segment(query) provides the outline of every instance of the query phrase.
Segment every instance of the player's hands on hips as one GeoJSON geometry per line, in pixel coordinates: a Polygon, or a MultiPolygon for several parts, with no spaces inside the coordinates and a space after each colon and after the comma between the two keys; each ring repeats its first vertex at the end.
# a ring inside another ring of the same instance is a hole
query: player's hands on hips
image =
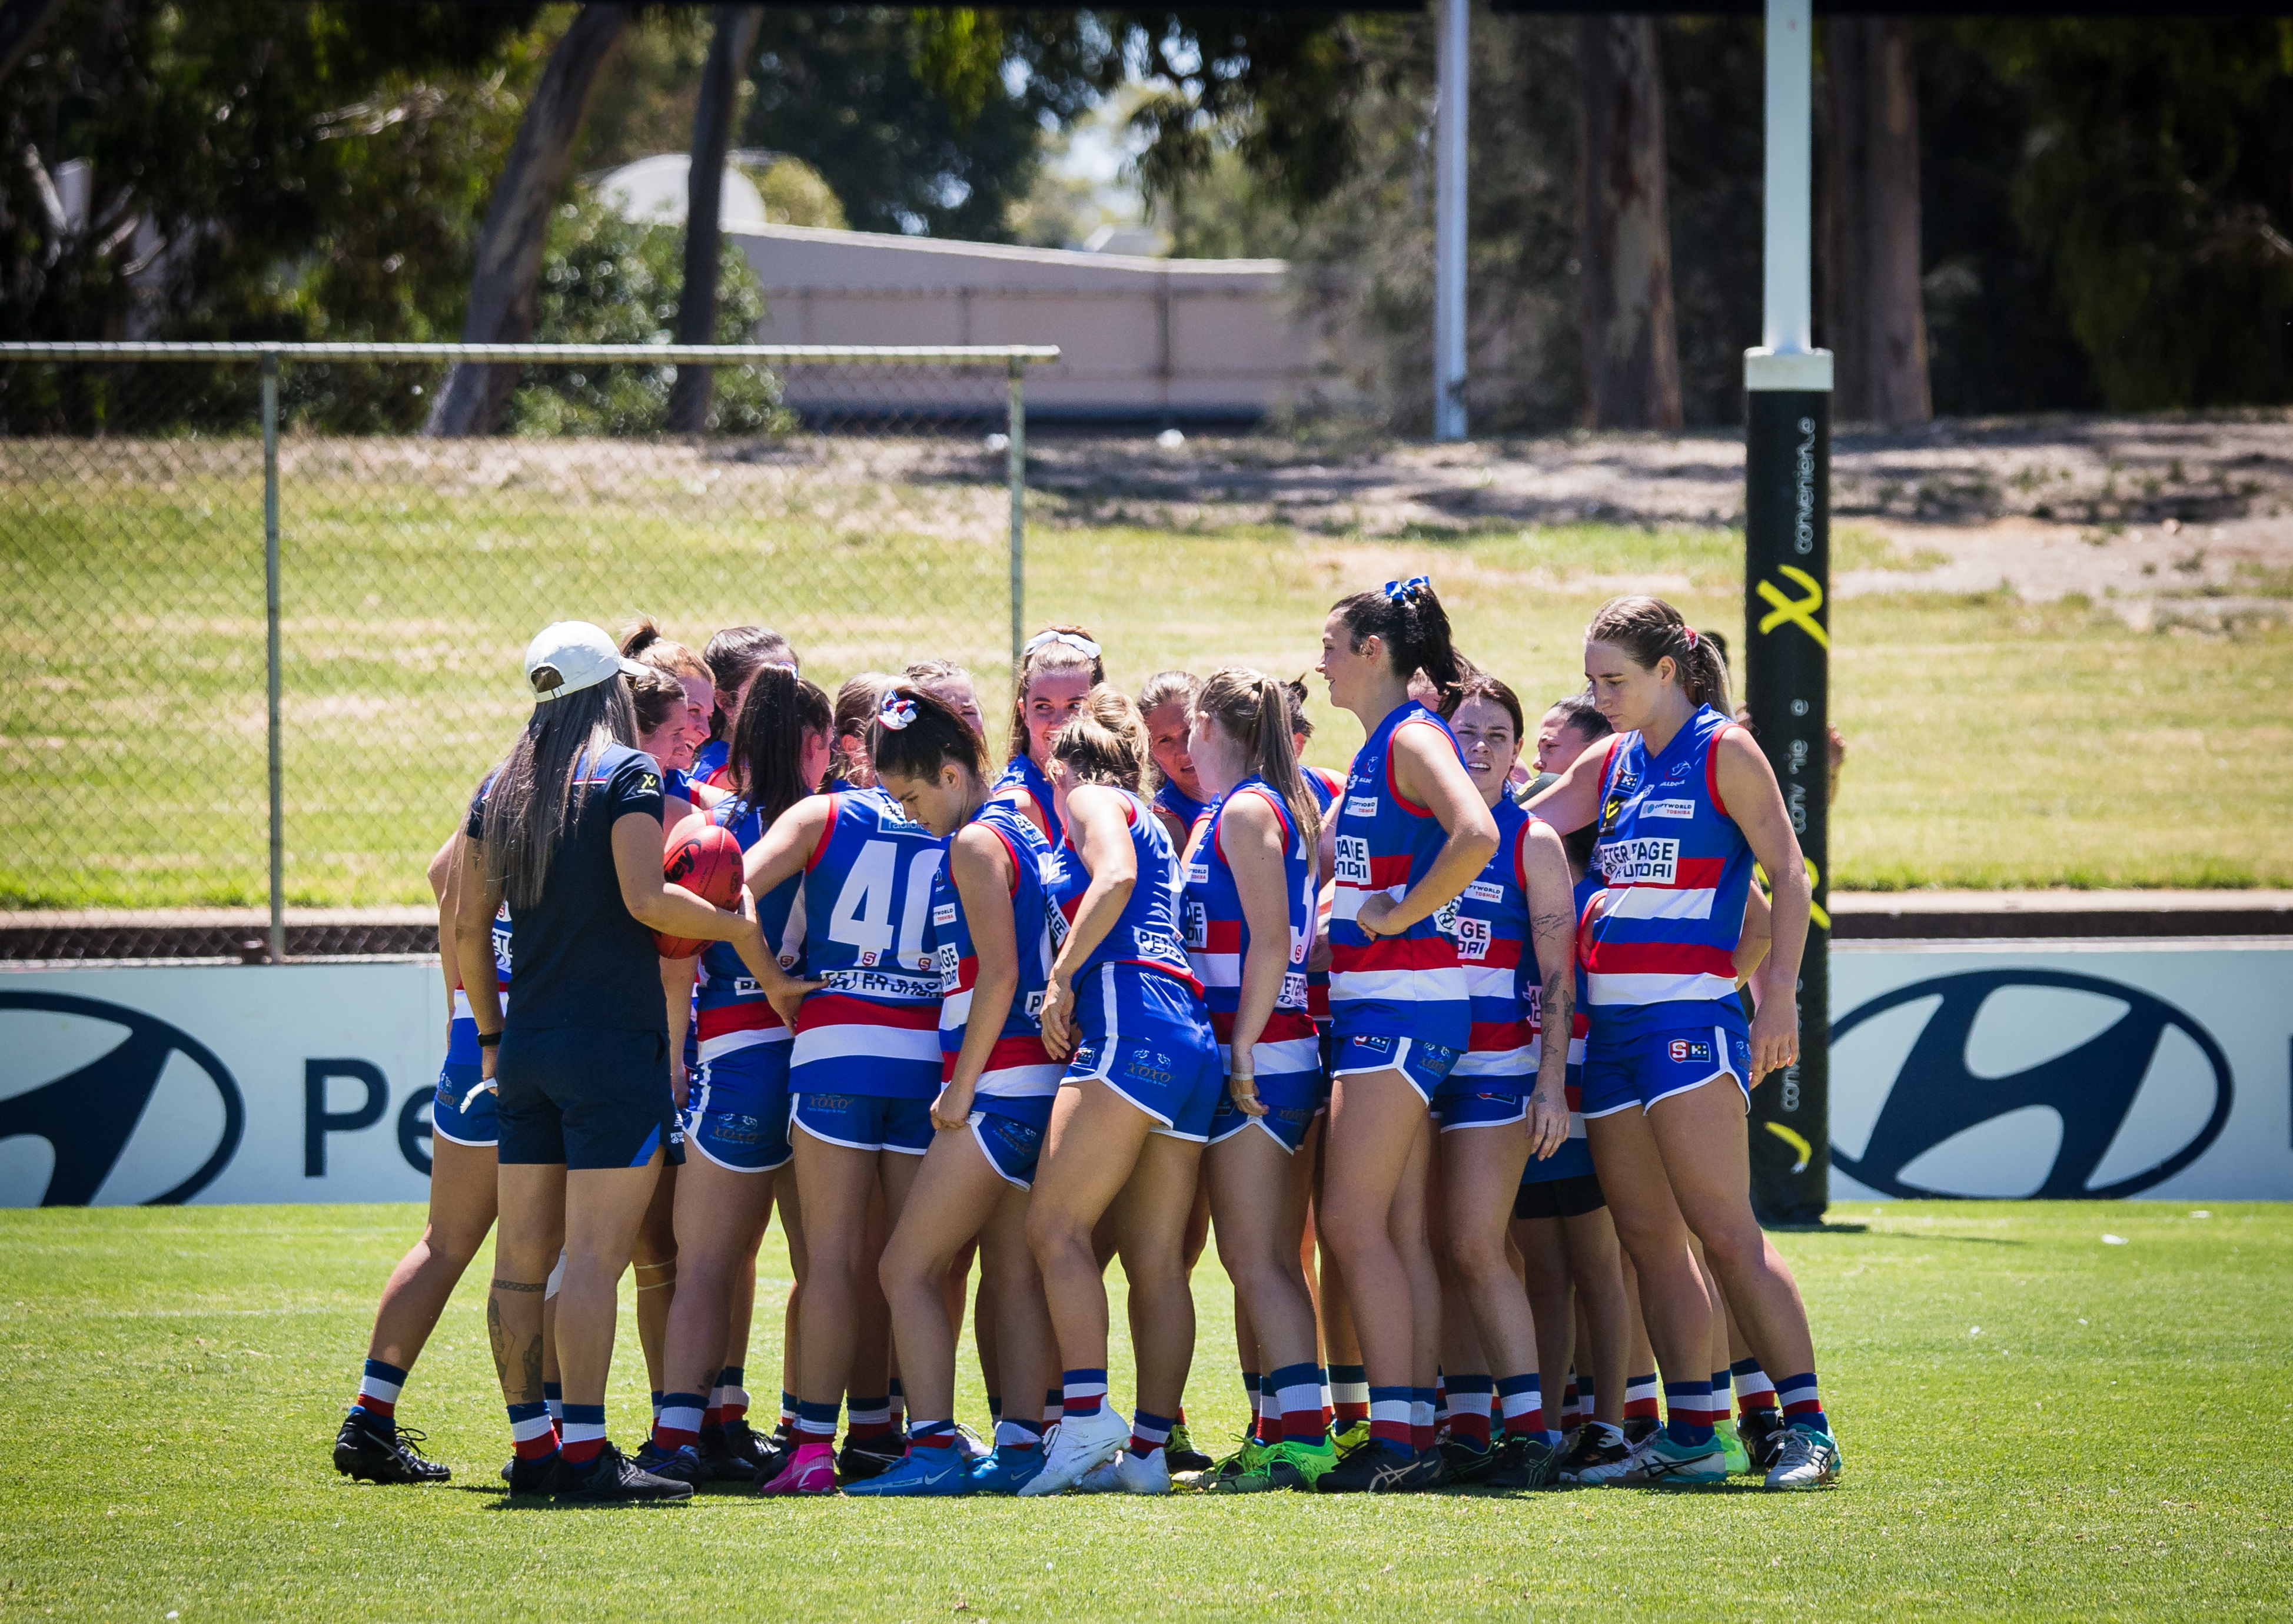
{"type": "Polygon", "coordinates": [[[1538,1087],[1529,1097],[1527,1132],[1532,1156],[1540,1160],[1551,1157],[1568,1138],[1570,1116],[1564,1088],[1538,1087]]]}
{"type": "Polygon", "coordinates": [[[1268,1108],[1260,1099],[1256,1090],[1254,1075],[1248,1073],[1232,1073],[1228,1080],[1230,1095],[1237,1109],[1252,1118],[1267,1116],[1268,1108]]]}
{"type": "Polygon", "coordinates": [[[1054,1060],[1065,1060],[1074,1047],[1072,1027],[1072,1016],[1075,995],[1071,982],[1065,974],[1054,971],[1047,984],[1040,1015],[1045,1048],[1054,1060]]]}
{"type": "Polygon", "coordinates": [[[1781,992],[1762,1002],[1753,1020],[1751,1031],[1752,1079],[1754,1085],[1770,1072],[1781,1070],[1795,1063],[1799,1057],[1799,1025],[1795,996],[1781,992]]]}
{"type": "Polygon", "coordinates": [[[1354,922],[1365,934],[1373,938],[1392,933],[1386,927],[1385,922],[1397,905],[1391,898],[1383,893],[1378,893],[1362,901],[1354,922]]]}

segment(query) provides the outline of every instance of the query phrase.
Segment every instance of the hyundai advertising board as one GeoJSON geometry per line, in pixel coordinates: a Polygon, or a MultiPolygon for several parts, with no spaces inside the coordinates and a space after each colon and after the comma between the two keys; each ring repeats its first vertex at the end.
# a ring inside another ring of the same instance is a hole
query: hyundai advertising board
{"type": "MultiPolygon", "coordinates": [[[[2293,945],[2211,942],[1835,946],[1832,958],[1831,1198],[1922,1197],[2293,1199],[2293,945]]],[[[259,967],[105,968],[0,974],[0,1205],[413,1200],[426,1192],[429,1104],[445,1036],[448,997],[435,966],[404,962],[259,967]]]]}

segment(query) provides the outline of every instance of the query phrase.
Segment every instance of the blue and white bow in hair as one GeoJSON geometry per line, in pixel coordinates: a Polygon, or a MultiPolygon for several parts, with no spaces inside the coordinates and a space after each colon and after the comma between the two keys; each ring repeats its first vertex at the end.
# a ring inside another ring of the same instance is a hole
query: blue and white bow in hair
{"type": "Polygon", "coordinates": [[[1389,600],[1398,604],[1406,604],[1414,599],[1422,589],[1430,589],[1432,584],[1429,574],[1419,574],[1405,581],[1390,581],[1384,583],[1383,591],[1389,600]]]}
{"type": "Polygon", "coordinates": [[[878,719],[881,726],[894,731],[903,730],[917,719],[918,708],[913,701],[892,691],[885,695],[880,706],[878,719]]]}

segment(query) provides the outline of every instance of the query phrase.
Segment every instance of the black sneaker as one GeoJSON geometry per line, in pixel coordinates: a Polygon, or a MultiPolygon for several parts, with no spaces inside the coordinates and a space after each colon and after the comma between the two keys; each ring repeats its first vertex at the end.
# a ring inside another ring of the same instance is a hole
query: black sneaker
{"type": "Polygon", "coordinates": [[[1496,1447],[1495,1464],[1481,1481],[1486,1488],[1504,1490],[1531,1490],[1552,1486],[1559,1458],[1544,1440],[1509,1435],[1496,1447]]]}
{"type": "Polygon", "coordinates": [[[836,1458],[836,1471],[840,1482],[863,1482],[879,1475],[905,1458],[904,1441],[896,1433],[863,1441],[847,1441],[836,1458]]]}
{"type": "Polygon", "coordinates": [[[663,1449],[649,1437],[630,1459],[638,1470],[671,1481],[684,1482],[696,1489],[710,1476],[697,1447],[686,1446],[672,1450],[663,1449]]]}
{"type": "Polygon", "coordinates": [[[1438,1446],[1444,1466],[1446,1483],[1456,1486],[1470,1486],[1485,1480],[1498,1463],[1498,1456],[1495,1450],[1453,1435],[1438,1446]]]}
{"type": "Polygon", "coordinates": [[[1773,1467],[1788,1428],[1776,1409],[1760,1409],[1743,1412],[1738,1418],[1738,1433],[1754,1468],[1762,1474],[1773,1467]]]}
{"type": "Polygon", "coordinates": [[[761,1442],[742,1417],[721,1426],[704,1426],[700,1433],[699,1451],[709,1481],[753,1484],[757,1481],[761,1442]]]}
{"type": "Polygon", "coordinates": [[[1570,1486],[1600,1482],[1621,1471],[1633,1449],[1621,1431],[1594,1422],[1582,1428],[1576,1441],[1555,1465],[1555,1479],[1560,1485],[1570,1486]]]}
{"type": "Polygon", "coordinates": [[[1414,1491],[1438,1486],[1446,1477],[1438,1449],[1412,1452],[1374,1438],[1349,1451],[1315,1482],[1316,1491],[1334,1493],[1355,1492],[1384,1493],[1414,1491]]]}
{"type": "Polygon", "coordinates": [[[503,1467],[502,1474],[512,1497],[546,1496],[554,1492],[560,1487],[563,1456],[554,1451],[547,1456],[530,1458],[515,1457],[503,1467]]]}
{"type": "Polygon", "coordinates": [[[334,1445],[333,1462],[339,1474],[379,1484],[411,1484],[449,1481],[450,1468],[425,1457],[418,1447],[427,1437],[420,1431],[399,1428],[393,1420],[354,1409],[347,1414],[334,1445]]]}
{"type": "Polygon", "coordinates": [[[1661,1431],[1664,1425],[1659,1418],[1644,1417],[1628,1418],[1622,1423],[1622,1429],[1626,1443],[1636,1447],[1661,1431]]]}
{"type": "Polygon", "coordinates": [[[690,1500],[695,1491],[691,1482],[658,1475],[636,1466],[608,1440],[595,1460],[585,1468],[566,1466],[562,1469],[555,1497],[560,1504],[604,1504],[677,1502],[690,1500]]]}

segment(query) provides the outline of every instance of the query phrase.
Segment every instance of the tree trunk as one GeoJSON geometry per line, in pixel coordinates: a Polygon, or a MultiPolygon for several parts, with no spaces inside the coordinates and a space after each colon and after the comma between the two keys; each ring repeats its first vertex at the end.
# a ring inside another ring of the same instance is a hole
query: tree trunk
{"type": "Polygon", "coordinates": [[[1826,55],[1833,140],[1826,167],[1831,259],[1827,291],[1827,339],[1835,356],[1835,418],[1895,423],[1924,422],[1932,416],[1922,296],[1917,99],[1911,24],[1902,18],[1842,17],[1829,20],[1826,55]]]}
{"type": "MultiPolygon", "coordinates": [[[[683,276],[675,337],[680,345],[715,343],[718,288],[722,181],[741,85],[764,18],[760,5],[719,5],[715,8],[715,30],[700,90],[692,150],[683,276]]],[[[671,433],[701,433],[706,429],[713,389],[713,368],[680,365],[668,398],[667,421],[671,433]]]]}
{"type": "Polygon", "coordinates": [[[1647,16],[1580,17],[1576,41],[1583,199],[1580,243],[1587,423],[1593,427],[1679,427],[1681,408],[1666,199],[1664,112],[1655,23],[1647,16]]]}
{"type": "MultiPolygon", "coordinates": [[[[531,338],[536,318],[536,294],[550,215],[563,189],[586,110],[599,75],[619,51],[632,17],[627,5],[585,4],[554,49],[496,185],[479,243],[463,342],[517,343],[531,338]]],[[[519,372],[514,364],[457,363],[439,393],[425,432],[443,436],[480,435],[494,431],[519,372]]]]}
{"type": "Polygon", "coordinates": [[[9,77],[32,47],[41,31],[61,8],[62,0],[0,0],[0,84],[9,77]]]}

